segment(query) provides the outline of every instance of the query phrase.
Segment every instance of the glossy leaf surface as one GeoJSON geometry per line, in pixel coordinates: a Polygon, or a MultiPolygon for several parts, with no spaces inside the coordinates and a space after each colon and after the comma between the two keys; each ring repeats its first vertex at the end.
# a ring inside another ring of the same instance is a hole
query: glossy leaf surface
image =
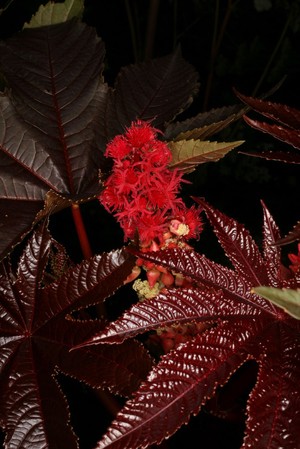
{"type": "Polygon", "coordinates": [[[249,395],[244,443],[242,448],[273,449],[280,447],[297,447],[299,443],[298,428],[300,424],[299,402],[300,348],[300,323],[270,302],[251,291],[254,280],[258,285],[281,286],[289,288],[300,287],[299,279],[291,274],[288,278],[281,274],[280,248],[272,244],[279,235],[279,229],[263,203],[263,247],[261,251],[244,226],[215,209],[203,200],[198,199],[232,265],[232,269],[216,263],[192,250],[175,248],[151,253],[141,253],[140,257],[168,268],[193,280],[196,286],[189,289],[172,289],[152,299],[134,306],[120,318],[83,344],[91,345],[103,342],[115,343],[147,330],[168,324],[199,320],[214,323],[212,327],[164,356],[134,396],[125,406],[99,443],[98,448],[135,449],[160,441],[173,433],[188,420],[190,415],[198,412],[202,404],[213,395],[217,386],[224,385],[230,376],[248,359],[257,360],[259,372],[255,386],[249,395]]]}
{"type": "MultiPolygon", "coordinates": [[[[244,117],[245,121],[251,126],[261,131],[271,135],[277,139],[282,141],[292,146],[299,151],[300,147],[300,110],[285,105],[246,96],[236,92],[238,97],[246,104],[262,115],[270,120],[269,122],[264,122],[253,119],[247,116],[244,117]]],[[[271,153],[265,153],[265,157],[268,159],[276,159],[276,152],[274,158],[271,153]]],[[[295,162],[299,164],[299,156],[296,152],[295,157],[295,162]]],[[[286,162],[293,163],[291,155],[287,158],[286,162]]]]}
{"type": "Polygon", "coordinates": [[[76,437],[68,424],[69,416],[66,401],[53,376],[59,371],[95,387],[107,388],[113,392],[127,396],[135,389],[146,375],[151,365],[151,360],[143,347],[138,342],[130,341],[113,349],[107,346],[69,351],[73,346],[104,326],[104,320],[80,319],[80,315],[75,319],[73,312],[87,306],[100,303],[122,285],[124,280],[132,269],[133,261],[123,250],[118,250],[95,257],[65,271],[60,278],[49,283],[47,274],[52,255],[51,251],[54,243],[43,222],[30,239],[20,259],[16,273],[12,272],[8,264],[2,264],[0,282],[0,343],[1,347],[0,366],[0,390],[1,394],[0,421],[6,432],[6,449],[19,448],[77,448],[76,437]]]}
{"type": "Polygon", "coordinates": [[[238,327],[234,330],[227,324],[223,324],[218,328],[203,335],[199,335],[188,345],[183,345],[174,352],[164,357],[135,395],[133,400],[129,400],[96,449],[103,449],[107,447],[114,449],[134,449],[140,447],[146,447],[150,444],[163,440],[166,436],[171,435],[183,424],[188,422],[191,414],[197,414],[200,408],[214,392],[216,387],[225,383],[237,364],[241,365],[248,357],[244,352],[237,355],[233,342],[234,335],[239,335],[241,347],[245,337],[243,329],[238,327]],[[224,341],[229,342],[225,347],[224,341]]]}

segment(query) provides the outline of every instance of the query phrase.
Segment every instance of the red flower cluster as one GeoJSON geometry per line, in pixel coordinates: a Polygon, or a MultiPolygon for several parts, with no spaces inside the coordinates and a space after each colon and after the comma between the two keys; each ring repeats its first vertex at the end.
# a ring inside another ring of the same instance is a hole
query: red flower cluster
{"type": "Polygon", "coordinates": [[[172,157],[171,152],[165,143],[157,139],[158,131],[145,122],[136,120],[124,134],[116,136],[107,147],[105,155],[112,158],[114,162],[111,175],[105,182],[103,191],[99,198],[106,209],[115,215],[125,234],[125,239],[133,239],[137,232],[141,246],[149,246],[155,238],[161,244],[164,240],[163,236],[167,232],[171,232],[185,240],[198,237],[202,227],[199,212],[196,208],[187,208],[181,199],[177,197],[182,179],[182,175],[176,170],[170,170],[168,166],[172,157]]]}
{"type": "MultiPolygon", "coordinates": [[[[150,126],[147,122],[137,121],[122,135],[116,136],[107,147],[105,155],[113,159],[112,173],[105,182],[103,191],[99,198],[101,202],[108,211],[114,214],[123,229],[126,239],[132,239],[138,235],[141,252],[158,251],[165,248],[180,247],[189,248],[187,240],[198,237],[202,229],[202,223],[200,217],[200,209],[195,207],[187,208],[183,201],[178,196],[182,179],[181,173],[176,170],[170,170],[168,166],[172,158],[171,151],[165,143],[157,139],[159,131],[150,126]]],[[[176,273],[169,272],[166,268],[138,258],[135,267],[124,283],[135,281],[133,287],[141,301],[154,297],[166,288],[188,286],[192,281],[176,273]],[[143,268],[145,275],[145,281],[139,278],[143,268]]],[[[158,330],[156,342],[166,352],[191,338],[197,333],[207,328],[203,325],[191,324],[158,330]]]]}
{"type": "Polygon", "coordinates": [[[163,328],[158,329],[157,333],[149,336],[148,345],[159,345],[162,349],[164,353],[168,353],[170,350],[175,349],[182,343],[184,343],[190,340],[198,334],[203,332],[213,325],[209,323],[188,323],[184,325],[175,325],[163,328]]]}

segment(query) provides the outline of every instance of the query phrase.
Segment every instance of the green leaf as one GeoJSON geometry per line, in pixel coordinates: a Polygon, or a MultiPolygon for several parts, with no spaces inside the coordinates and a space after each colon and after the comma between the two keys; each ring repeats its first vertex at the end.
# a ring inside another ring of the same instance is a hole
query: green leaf
{"type": "Polygon", "coordinates": [[[299,320],[300,318],[300,289],[289,289],[285,288],[281,289],[273,287],[260,286],[252,289],[252,293],[253,292],[272,302],[274,304],[284,309],[286,313],[295,318],[299,320]]]}
{"type": "Polygon", "coordinates": [[[168,146],[172,153],[172,162],[169,164],[171,169],[177,168],[185,173],[189,173],[193,171],[197,165],[208,162],[215,162],[223,157],[234,148],[242,144],[245,141],[225,142],[214,142],[189,139],[191,140],[184,140],[168,142],[168,146]]]}
{"type": "Polygon", "coordinates": [[[52,25],[65,22],[71,19],[76,17],[81,18],[83,12],[84,6],[83,0],[66,0],[62,3],[54,3],[51,1],[45,5],[41,5],[35,15],[31,18],[30,22],[24,24],[24,28],[34,28],[44,26],[52,25]]]}

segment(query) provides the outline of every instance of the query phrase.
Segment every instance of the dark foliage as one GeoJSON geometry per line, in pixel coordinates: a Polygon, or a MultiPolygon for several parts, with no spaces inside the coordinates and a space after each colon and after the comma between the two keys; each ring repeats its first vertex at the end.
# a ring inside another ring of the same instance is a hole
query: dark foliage
{"type": "MultiPolygon", "coordinates": [[[[111,162],[103,156],[108,142],[138,119],[150,122],[159,132],[159,138],[169,146],[173,156],[168,168],[187,174],[195,171],[199,165],[217,161],[243,142],[240,135],[232,142],[206,140],[219,135],[226,140],[228,128],[243,116],[246,124],[292,147],[288,150],[251,152],[252,156],[299,165],[299,109],[234,92],[234,104],[206,109],[212,95],[213,76],[222,39],[234,7],[228,2],[221,28],[213,41],[210,56],[202,45],[201,59],[209,60],[202,112],[197,101],[200,84],[198,71],[182,55],[181,46],[166,40],[152,59],[149,22],[144,54],[139,42],[132,40],[136,63],[126,60],[121,69],[109,64],[104,43],[96,32],[93,14],[103,2],[64,0],[69,5],[61,21],[46,12],[39,24],[13,30],[1,29],[7,39],[0,42],[1,97],[0,108],[0,425],[5,433],[3,443],[6,449],[73,449],[84,447],[77,429],[78,421],[85,422],[85,410],[72,419],[72,405],[78,398],[68,396],[74,381],[94,392],[116,416],[102,439],[109,418],[95,416],[101,431],[89,439],[89,448],[98,443],[97,448],[132,449],[164,444],[164,440],[177,432],[186,443],[183,424],[189,423],[200,442],[203,428],[211,417],[228,432],[232,423],[236,447],[259,449],[298,449],[300,417],[299,370],[300,322],[251,290],[261,285],[295,290],[300,288],[299,272],[289,270],[283,260],[281,246],[299,239],[299,224],[283,239],[271,214],[263,202],[263,234],[261,247],[244,226],[199,197],[189,198],[201,206],[225,254],[224,265],[191,248],[175,248],[145,253],[140,251],[138,237],[126,246],[89,257],[76,264],[69,257],[63,245],[49,231],[51,224],[69,208],[80,210],[97,199],[111,170],[111,162]],[[183,276],[189,285],[161,289],[158,295],[146,301],[138,301],[130,283],[137,257],[183,276]],[[198,331],[164,355],[151,338],[166,327],[199,326],[198,331]],[[252,113],[262,114],[266,122],[249,118],[252,113]],[[71,11],[84,10],[84,21],[71,11]],[[117,395],[118,414],[110,400],[117,395]],[[200,417],[201,426],[195,430],[195,416],[200,417]]],[[[30,21],[34,1],[20,3],[25,19],[30,21]]],[[[214,8],[211,2],[192,2],[198,13],[214,8]]],[[[243,43],[237,63],[227,74],[238,76],[241,54],[248,54],[243,43]]],[[[66,241],[73,239],[64,220],[58,226],[66,241]]],[[[97,231],[101,236],[110,234],[110,242],[115,249],[115,228],[104,230],[97,231]]],[[[288,16],[284,33],[294,22],[290,16],[299,10],[295,1],[288,16]]],[[[17,4],[18,0],[5,4],[0,13],[8,11],[17,4]]],[[[45,11],[52,11],[56,2],[48,2],[45,11]]],[[[183,13],[179,25],[186,25],[187,16],[183,13]]],[[[130,19],[130,3],[125,1],[130,19]]]]}
{"type": "Polygon", "coordinates": [[[268,448],[288,447],[296,448],[299,443],[297,429],[300,423],[298,382],[300,366],[299,357],[300,333],[300,322],[290,317],[267,301],[250,292],[251,288],[260,285],[291,288],[300,288],[300,276],[286,278],[281,266],[279,247],[272,245],[279,236],[279,231],[270,214],[264,205],[264,246],[262,255],[248,231],[241,225],[198,198],[233,268],[222,266],[191,250],[174,249],[150,254],[143,254],[143,258],[164,266],[193,280],[197,286],[193,288],[172,289],[148,301],[136,305],[108,328],[88,341],[86,345],[96,345],[100,343],[119,343],[141,332],[168,325],[202,321],[210,323],[210,328],[162,358],[135,395],[126,405],[99,444],[97,448],[138,448],[149,442],[158,442],[172,434],[194,414],[198,412],[201,406],[215,393],[216,387],[224,385],[235,371],[250,358],[256,360],[259,365],[257,381],[248,399],[246,430],[243,447],[268,448]]]}
{"type": "MultiPolygon", "coordinates": [[[[266,158],[264,159],[279,161],[292,164],[300,164],[300,153],[294,150],[300,150],[300,110],[284,105],[245,96],[237,92],[238,97],[255,111],[267,118],[272,122],[262,122],[245,116],[244,119],[250,126],[263,132],[271,135],[277,139],[293,147],[294,151],[283,150],[279,151],[264,151],[260,153],[245,153],[252,156],[266,158]]],[[[279,239],[275,244],[286,244],[291,243],[300,238],[300,222],[298,222],[286,237],[279,239]]]]}
{"type": "Polygon", "coordinates": [[[190,104],[197,85],[197,75],[194,69],[182,59],[179,51],[158,60],[122,69],[117,79],[115,88],[109,88],[102,78],[104,51],[104,44],[97,36],[94,30],[75,19],[61,24],[25,30],[15,37],[1,43],[1,70],[10,89],[1,96],[1,144],[0,153],[1,175],[1,189],[0,198],[1,210],[0,237],[2,258],[31,229],[32,225],[44,216],[76,202],[87,201],[100,193],[99,170],[105,173],[109,169],[102,156],[107,141],[138,117],[142,119],[152,119],[157,128],[169,121],[190,104]],[[174,84],[182,86],[176,96],[169,97],[169,92],[174,84]],[[146,73],[148,81],[146,87],[144,81],[146,73]],[[89,51],[82,51],[88,47],[89,51]]]}
{"type": "Polygon", "coordinates": [[[60,447],[77,448],[76,438],[68,424],[69,418],[65,400],[53,376],[59,372],[66,374],[95,387],[107,388],[116,393],[128,396],[136,388],[151,366],[151,360],[141,345],[133,341],[123,347],[116,347],[112,350],[106,347],[90,351],[69,352],[71,348],[94,331],[103,327],[106,322],[102,319],[92,321],[86,316],[77,315],[76,319],[71,315],[77,310],[90,305],[99,304],[119,287],[132,268],[132,260],[122,249],[93,258],[69,269],[56,281],[50,278],[49,263],[55,261],[53,253],[57,245],[49,235],[46,225],[42,224],[34,233],[30,239],[19,262],[16,273],[4,262],[1,267],[1,300],[0,304],[1,328],[1,363],[0,368],[1,380],[0,384],[1,398],[1,423],[6,430],[6,447],[20,447],[25,448],[44,447],[46,441],[49,447],[60,447]]]}

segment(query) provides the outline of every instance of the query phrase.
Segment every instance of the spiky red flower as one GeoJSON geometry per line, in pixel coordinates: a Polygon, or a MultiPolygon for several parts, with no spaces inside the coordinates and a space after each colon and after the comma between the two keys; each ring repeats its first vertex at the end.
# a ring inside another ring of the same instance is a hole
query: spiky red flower
{"type": "Polygon", "coordinates": [[[202,228],[198,210],[194,208],[188,209],[178,196],[182,179],[181,173],[176,170],[171,170],[167,167],[172,158],[171,151],[165,143],[157,139],[159,131],[151,127],[149,123],[138,120],[131,125],[124,134],[116,136],[107,147],[105,155],[112,158],[114,162],[112,173],[105,183],[105,188],[99,198],[106,209],[115,215],[125,233],[125,239],[132,239],[138,233],[142,246],[149,245],[154,238],[160,242],[164,241],[163,235],[170,230],[172,219],[174,229],[181,229],[179,234],[177,230],[173,233],[183,239],[197,238],[202,228]],[[181,224],[186,227],[183,233],[181,224]]]}

